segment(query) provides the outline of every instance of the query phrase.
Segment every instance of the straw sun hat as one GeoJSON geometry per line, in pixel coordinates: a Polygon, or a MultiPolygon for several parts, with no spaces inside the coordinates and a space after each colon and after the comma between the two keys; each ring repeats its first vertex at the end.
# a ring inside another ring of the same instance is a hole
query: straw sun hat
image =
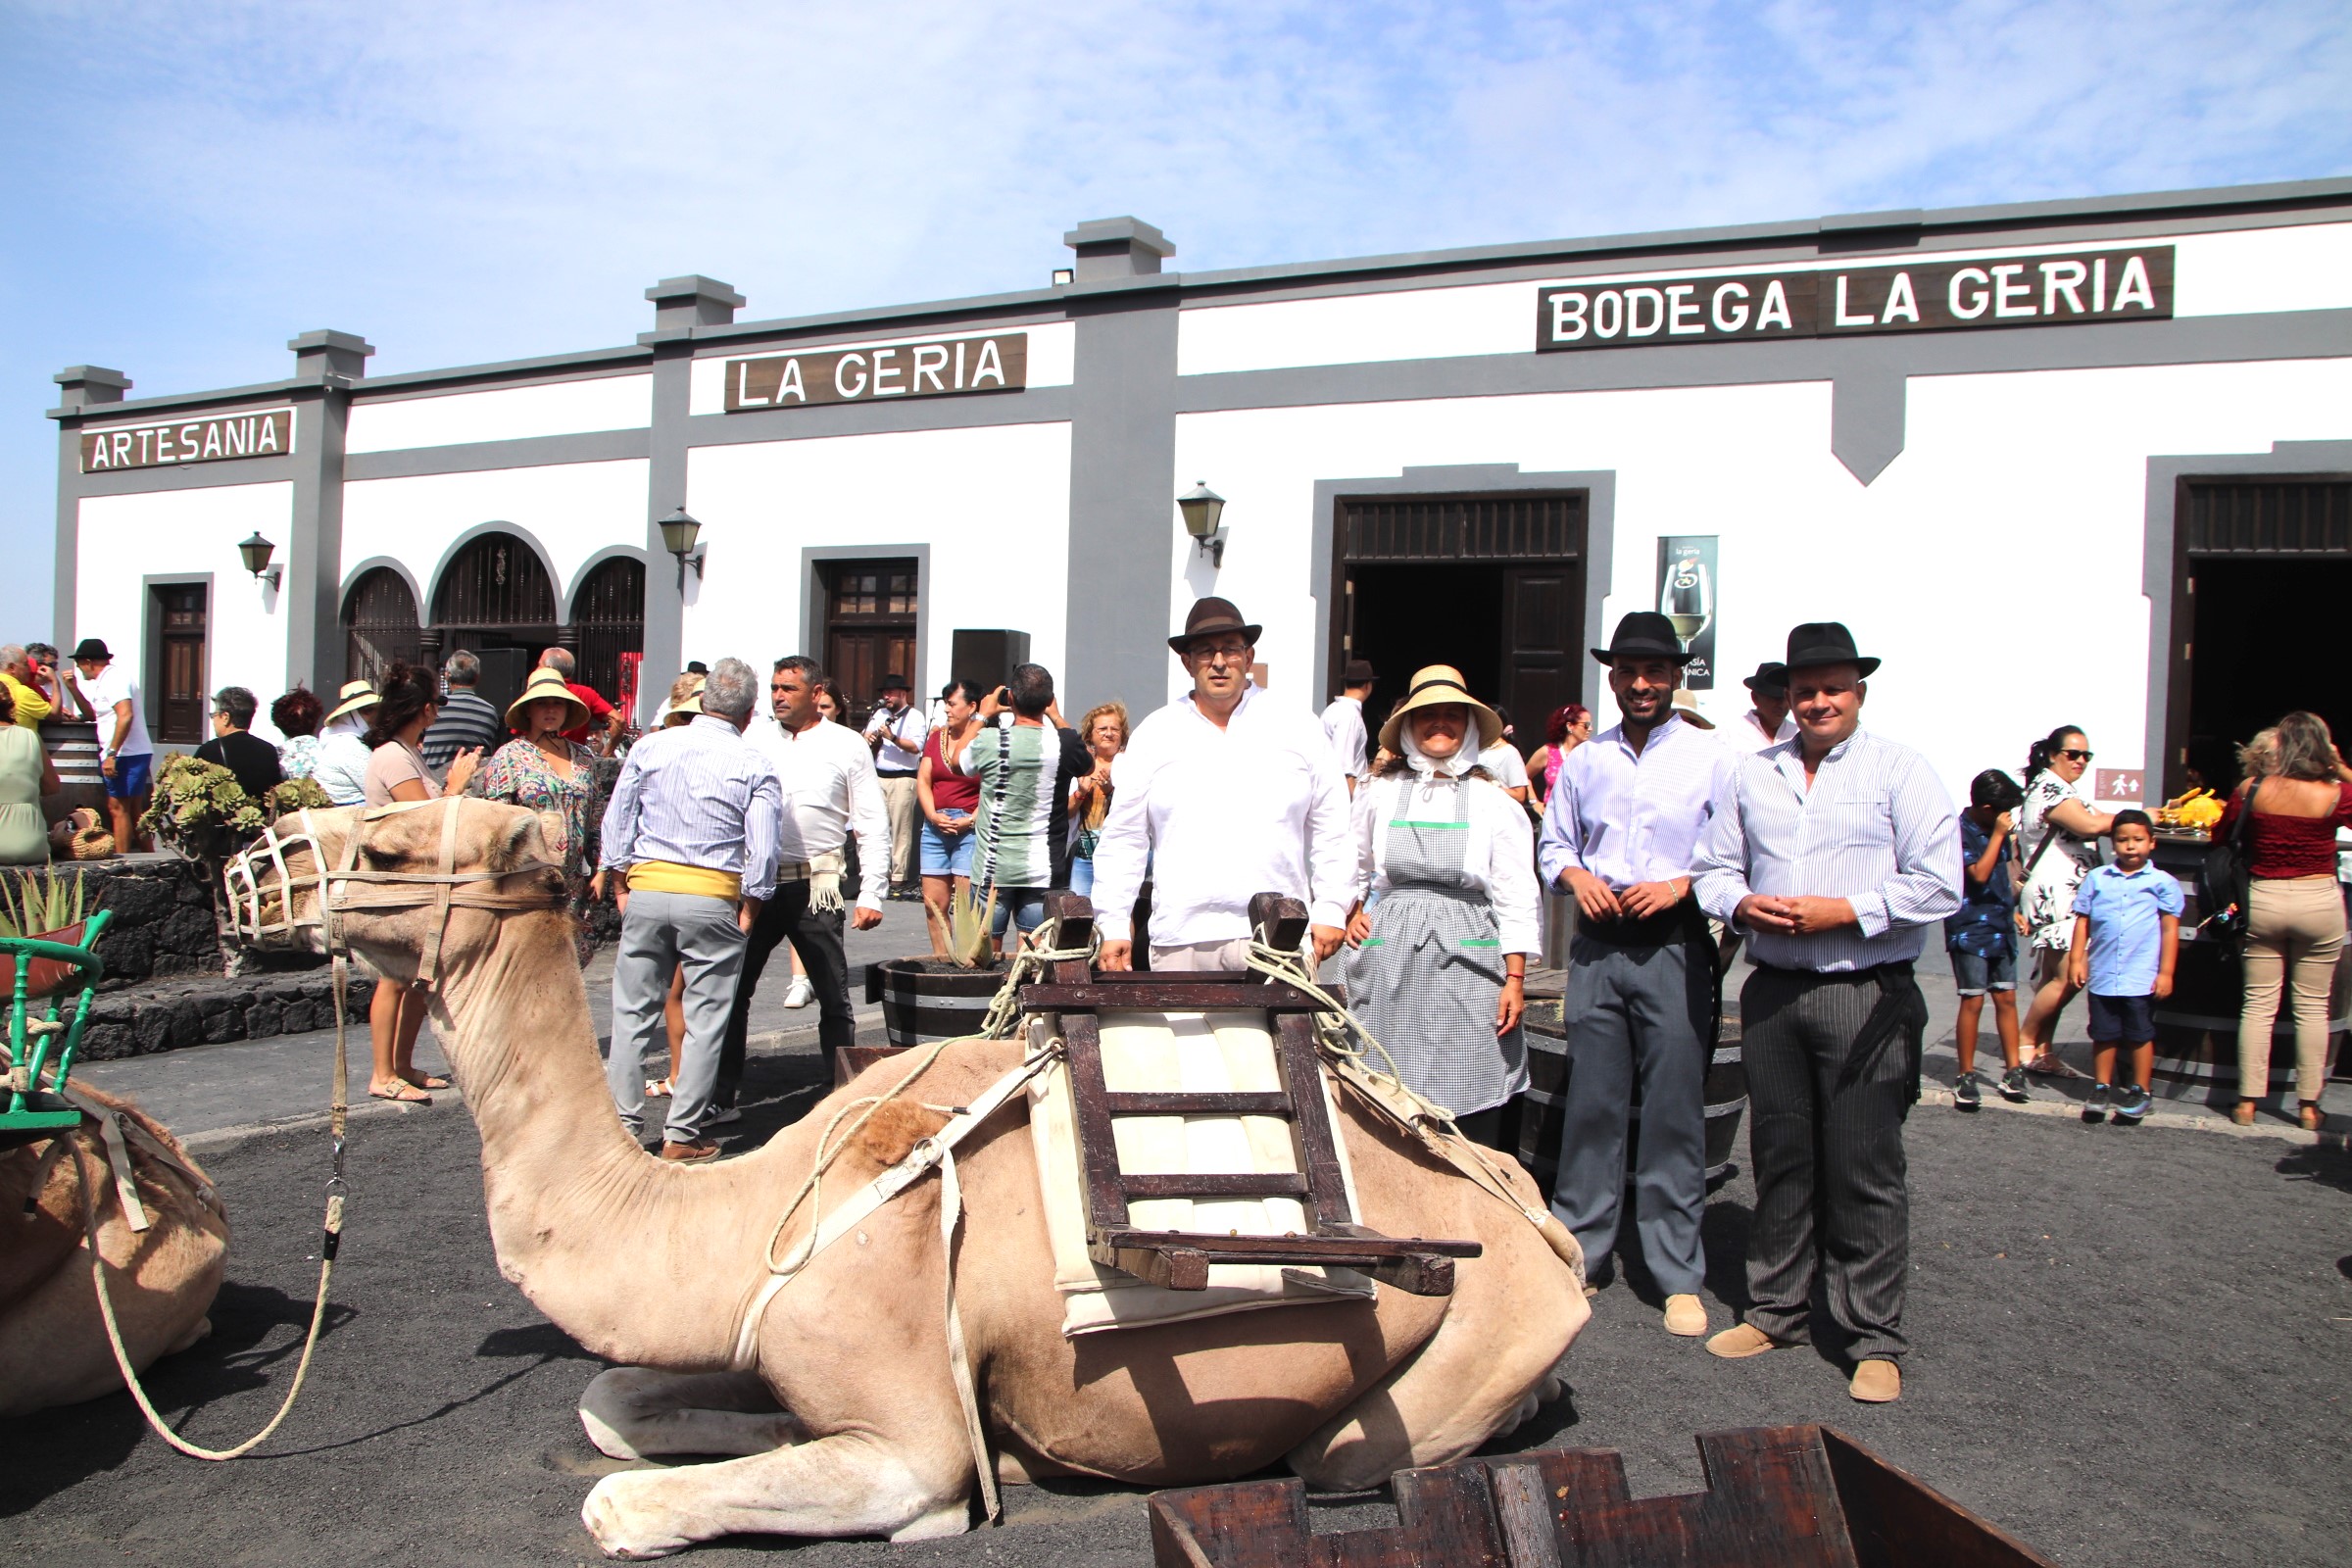
{"type": "Polygon", "coordinates": [[[542,667],[532,672],[522,692],[507,707],[506,715],[508,725],[517,733],[526,733],[524,710],[533,703],[549,699],[561,700],[568,705],[569,714],[562,729],[575,729],[587,723],[590,713],[585,704],[569,691],[560,670],[542,667]]]}
{"type": "Polygon", "coordinates": [[[338,705],[328,712],[322,722],[328,722],[377,706],[380,702],[380,696],[368,679],[346,681],[340,688],[338,705]]]}
{"type": "Polygon", "coordinates": [[[689,718],[702,712],[702,696],[706,683],[703,677],[689,676],[690,686],[683,696],[679,696],[666,705],[660,716],[659,722],[665,726],[674,716],[685,715],[689,718]]]}
{"type": "Polygon", "coordinates": [[[1393,753],[1401,754],[1400,734],[1404,717],[1416,709],[1451,704],[1465,706],[1477,721],[1480,751],[1492,746],[1501,738],[1502,724],[1498,714],[1468,692],[1459,671],[1452,666],[1431,665],[1417,670],[1411,678],[1406,696],[1394,709],[1382,726],[1379,745],[1393,753]]]}

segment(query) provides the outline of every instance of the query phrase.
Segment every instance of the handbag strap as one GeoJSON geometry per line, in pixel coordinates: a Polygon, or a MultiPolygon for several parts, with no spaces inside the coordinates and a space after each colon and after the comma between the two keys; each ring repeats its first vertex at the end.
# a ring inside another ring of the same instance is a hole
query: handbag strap
{"type": "MultiPolygon", "coordinates": [[[[2028,858],[2021,879],[2030,882],[2034,869],[2043,855],[2058,836],[2066,831],[2061,825],[2052,821],[2045,809],[2043,836],[2033,855],[2028,858]]],[[[2066,804],[2062,801],[2054,804],[2066,804]]]]}

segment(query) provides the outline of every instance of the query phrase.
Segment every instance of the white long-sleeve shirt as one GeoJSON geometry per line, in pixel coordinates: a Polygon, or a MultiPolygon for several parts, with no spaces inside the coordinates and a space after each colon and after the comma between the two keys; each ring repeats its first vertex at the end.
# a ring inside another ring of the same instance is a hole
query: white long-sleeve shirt
{"type": "Polygon", "coordinates": [[[1320,722],[1333,748],[1337,763],[1344,775],[1360,780],[1369,774],[1369,746],[1362,703],[1359,699],[1344,694],[1331,702],[1322,712],[1320,722]]]}
{"type": "Polygon", "coordinates": [[[1775,734],[1767,735],[1761,725],[1761,716],[1752,707],[1737,720],[1717,732],[1724,745],[1741,754],[1751,754],[1795,737],[1798,730],[1793,718],[1784,715],[1775,734]]]}
{"type": "Polygon", "coordinates": [[[1567,756],[1545,806],[1537,857],[1546,885],[1557,886],[1562,872],[1571,867],[1590,871],[1614,890],[1691,874],[1698,861],[1698,847],[1718,790],[1738,757],[1712,735],[1675,717],[1651,731],[1638,755],[1626,738],[1622,724],[1608,728],[1567,756]]]}
{"type": "Polygon", "coordinates": [[[1459,778],[1427,788],[1417,777],[1380,776],[1360,787],[1352,802],[1352,831],[1356,849],[1355,900],[1390,890],[1386,869],[1390,824],[1401,820],[1452,821],[1456,810],[1455,790],[1468,791],[1467,824],[1463,836],[1462,887],[1485,895],[1495,912],[1501,954],[1541,954],[1539,886],[1533,867],[1533,830],[1524,808],[1498,785],[1486,779],[1459,778]]]}
{"type": "Polygon", "coordinates": [[[1147,717],[1113,764],[1114,801],[1096,849],[1094,900],[1100,931],[1105,940],[1130,940],[1133,906],[1149,868],[1153,887],[1150,939],[1162,946],[1235,940],[1250,935],[1247,905],[1256,893],[1269,892],[1303,900],[1313,924],[1344,926],[1356,871],[1347,788],[1328,738],[1312,711],[1282,705],[1251,685],[1222,729],[1199,712],[1190,694],[1147,717]]]}
{"type": "Polygon", "coordinates": [[[745,735],[771,761],[783,789],[782,820],[777,838],[777,858],[786,865],[842,850],[854,832],[858,844],[860,871],[858,907],[881,910],[880,894],[888,879],[890,842],[887,808],[871,753],[861,735],[841,724],[822,720],[791,736],[771,716],[754,718],[745,735]]]}

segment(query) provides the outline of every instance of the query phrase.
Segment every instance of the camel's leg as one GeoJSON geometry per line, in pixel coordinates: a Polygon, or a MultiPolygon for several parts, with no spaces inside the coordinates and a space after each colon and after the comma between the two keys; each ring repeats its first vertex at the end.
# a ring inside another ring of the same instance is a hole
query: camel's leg
{"type": "Polygon", "coordinates": [[[623,1459],[677,1453],[754,1455],[805,1440],[808,1433],[794,1416],[780,1409],[763,1380],[756,1373],[682,1374],[642,1367],[614,1367],[598,1375],[580,1397],[579,1415],[590,1441],[605,1454],[623,1459]]]}
{"type": "MultiPolygon", "coordinates": [[[[1557,1369],[1569,1344],[1590,1315],[1590,1308],[1571,1284],[1566,1291],[1464,1292],[1430,1342],[1287,1455],[1291,1467],[1313,1487],[1353,1491],[1384,1484],[1396,1470],[1452,1462],[1528,1416],[1563,1384],[1557,1369]]],[[[1549,1282],[1553,1270],[1534,1277],[1549,1282]]]]}
{"type": "Polygon", "coordinates": [[[816,1537],[886,1536],[897,1542],[958,1534],[969,1527],[970,1460],[951,1480],[926,1482],[905,1455],[870,1434],[843,1433],[775,1449],[760,1455],[703,1465],[617,1473],[599,1482],[582,1507],[582,1521],[601,1548],[618,1558],[662,1556],[697,1542],[732,1534],[770,1533],[816,1537]]]}

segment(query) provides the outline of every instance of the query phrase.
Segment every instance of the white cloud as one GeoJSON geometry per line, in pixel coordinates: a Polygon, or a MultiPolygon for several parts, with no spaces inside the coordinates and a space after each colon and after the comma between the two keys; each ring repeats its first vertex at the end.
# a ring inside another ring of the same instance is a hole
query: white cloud
{"type": "MultiPolygon", "coordinates": [[[[0,243],[0,346],[13,369],[0,445],[10,537],[35,550],[50,530],[55,443],[37,413],[50,369],[83,360],[121,365],[150,393],[281,374],[284,337],[322,324],[365,332],[383,349],[377,371],[623,342],[650,319],[638,290],[660,276],[696,270],[733,281],[764,317],[1028,286],[1065,259],[1058,235],[1078,220],[1127,212],[1161,224],[1191,270],[1552,236],[2316,175],[2352,164],[2341,96],[2352,53],[2340,4],[1108,4],[1081,10],[976,0],[958,4],[290,4],[19,6],[0,13],[0,188],[19,220],[0,243]]],[[[45,592],[0,603],[10,625],[47,624],[45,592]]]]}

